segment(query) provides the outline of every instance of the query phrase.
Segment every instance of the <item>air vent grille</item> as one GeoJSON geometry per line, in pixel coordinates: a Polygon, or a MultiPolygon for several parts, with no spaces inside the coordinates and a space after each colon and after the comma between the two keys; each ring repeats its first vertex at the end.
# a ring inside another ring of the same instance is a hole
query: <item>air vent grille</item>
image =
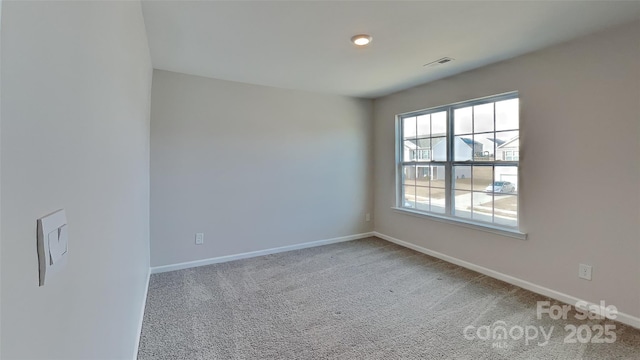
{"type": "Polygon", "coordinates": [[[440,65],[448,63],[454,60],[453,58],[447,57],[443,57],[443,58],[430,62],[422,66],[427,67],[431,67],[440,65]]]}

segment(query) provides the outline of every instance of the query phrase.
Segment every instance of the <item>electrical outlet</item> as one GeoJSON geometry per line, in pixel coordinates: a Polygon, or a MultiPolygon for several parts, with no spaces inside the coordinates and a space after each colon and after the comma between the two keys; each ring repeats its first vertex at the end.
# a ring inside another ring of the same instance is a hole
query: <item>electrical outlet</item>
{"type": "Polygon", "coordinates": [[[366,213],[365,217],[365,221],[368,222],[371,220],[370,217],[370,213],[366,213]]]}
{"type": "Polygon", "coordinates": [[[584,264],[579,264],[579,270],[578,277],[587,280],[591,280],[592,278],[592,266],[584,264]]]}
{"type": "Polygon", "coordinates": [[[204,242],[204,233],[196,233],[195,240],[195,244],[198,245],[202,245],[204,242]]]}

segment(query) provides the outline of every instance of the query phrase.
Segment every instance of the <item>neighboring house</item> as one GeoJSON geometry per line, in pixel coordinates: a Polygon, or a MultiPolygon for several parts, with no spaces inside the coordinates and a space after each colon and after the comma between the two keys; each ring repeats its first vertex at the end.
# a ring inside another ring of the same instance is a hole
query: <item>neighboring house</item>
{"type": "MultiPolygon", "coordinates": [[[[519,161],[519,136],[516,136],[511,139],[504,142],[496,148],[496,161],[519,161]]],[[[497,166],[495,170],[495,181],[510,181],[517,187],[518,182],[517,167],[513,166],[497,166]]]]}
{"type": "Polygon", "coordinates": [[[474,140],[470,138],[464,137],[455,137],[454,142],[454,149],[455,159],[453,160],[459,161],[472,160],[474,156],[479,157],[484,155],[483,148],[484,150],[484,145],[479,141],[474,140]]]}
{"type": "MultiPolygon", "coordinates": [[[[417,144],[417,140],[408,140],[404,141],[403,152],[403,159],[411,159],[412,161],[431,160],[431,147],[419,147],[417,144]]],[[[405,179],[417,179],[429,177],[430,173],[429,166],[421,166],[419,165],[414,168],[405,169],[405,179]]]]}
{"type": "MultiPolygon", "coordinates": [[[[470,138],[464,137],[454,137],[454,146],[455,160],[458,161],[472,160],[474,153],[478,155],[483,155],[483,144],[470,138]]],[[[436,144],[433,148],[434,158],[442,159],[446,159],[446,142],[443,141],[436,144]]]]}
{"type": "Polygon", "coordinates": [[[403,158],[408,159],[420,161],[421,160],[429,160],[431,156],[431,148],[427,147],[419,148],[417,144],[414,141],[416,140],[408,140],[404,142],[403,154],[403,158]]]}
{"type": "MultiPolygon", "coordinates": [[[[416,140],[406,140],[403,146],[403,158],[415,161],[424,160],[430,160],[431,153],[434,159],[446,159],[446,141],[439,141],[432,147],[419,147],[416,140]]],[[[454,137],[454,151],[456,155],[456,160],[463,161],[473,159],[474,153],[477,157],[482,156],[488,156],[483,151],[484,146],[482,142],[465,137],[454,137]]],[[[439,166],[417,165],[415,169],[406,169],[404,175],[406,179],[413,179],[425,177],[430,177],[435,180],[445,180],[445,175],[444,166],[439,166]]],[[[469,167],[457,173],[457,177],[471,177],[471,171],[469,167]]],[[[493,144],[489,148],[493,149],[493,144]]],[[[439,138],[432,138],[434,140],[439,138]]]]}
{"type": "MultiPolygon", "coordinates": [[[[483,150],[482,157],[486,157],[492,159],[493,157],[495,147],[502,145],[505,141],[500,139],[496,139],[492,137],[485,137],[484,138],[482,134],[474,136],[474,140],[481,143],[483,146],[483,150]]],[[[488,134],[485,136],[491,136],[494,134],[488,134]]]]}
{"type": "MultiPolygon", "coordinates": [[[[519,137],[517,136],[507,141],[490,138],[481,138],[479,137],[475,140],[465,137],[455,137],[454,142],[454,149],[457,161],[473,160],[475,154],[476,159],[483,156],[493,157],[494,141],[496,146],[496,160],[509,161],[517,161],[519,157],[519,137]]],[[[424,160],[430,160],[432,154],[434,159],[442,159],[446,158],[446,142],[442,141],[435,144],[433,148],[429,147],[419,147],[416,140],[408,140],[404,142],[403,151],[404,158],[417,161],[424,160]]],[[[445,180],[445,172],[443,166],[418,165],[414,168],[405,169],[405,179],[419,179],[429,177],[434,180],[445,180]]],[[[509,181],[517,185],[517,167],[496,167],[494,176],[496,181],[509,181]]],[[[456,172],[456,178],[466,178],[471,177],[471,167],[463,167],[456,172]]]]}
{"type": "Polygon", "coordinates": [[[511,139],[503,143],[497,147],[496,152],[496,160],[509,161],[519,161],[519,136],[516,136],[511,139]]]}
{"type": "MultiPolygon", "coordinates": [[[[464,137],[454,137],[454,146],[455,160],[458,161],[472,160],[474,153],[481,156],[483,153],[483,144],[470,138],[464,137]]],[[[444,142],[436,144],[433,150],[435,156],[441,155],[444,159],[446,156],[446,143],[444,142]]],[[[471,167],[465,167],[456,171],[456,178],[467,178],[471,177],[471,167]]],[[[434,176],[434,179],[443,180],[445,179],[444,171],[434,176]]]]}

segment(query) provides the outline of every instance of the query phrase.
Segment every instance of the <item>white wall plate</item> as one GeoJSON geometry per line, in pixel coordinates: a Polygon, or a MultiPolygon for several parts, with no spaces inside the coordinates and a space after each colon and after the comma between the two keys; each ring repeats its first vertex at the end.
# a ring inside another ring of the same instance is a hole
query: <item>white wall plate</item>
{"type": "Polygon", "coordinates": [[[65,265],[68,252],[68,229],[65,210],[60,209],[37,220],[37,245],[39,264],[39,285],[43,286],[48,279],[61,268],[65,265]]]}

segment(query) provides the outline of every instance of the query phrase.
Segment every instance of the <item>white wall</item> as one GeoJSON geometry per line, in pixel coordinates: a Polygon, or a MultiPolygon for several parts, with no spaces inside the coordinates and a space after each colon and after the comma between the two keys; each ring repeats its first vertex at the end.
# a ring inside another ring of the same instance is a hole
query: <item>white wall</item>
{"type": "Polygon", "coordinates": [[[149,265],[148,223],[149,187],[149,102],[152,71],[140,4],[136,2],[8,2],[2,3],[2,109],[1,157],[2,162],[1,217],[2,258],[1,359],[132,359],[149,265]],[[38,264],[36,248],[36,219],[59,208],[66,208],[70,235],[68,263],[59,276],[43,287],[38,287],[38,264]]]}
{"type": "Polygon", "coordinates": [[[630,315],[640,316],[640,253],[639,190],[640,48],[640,21],[578,40],[378,99],[374,103],[375,230],[383,234],[586,300],[596,302],[604,300],[630,315]],[[396,114],[515,90],[519,91],[521,102],[521,229],[529,234],[529,239],[524,241],[406,215],[390,210],[394,203],[394,118],[396,114]],[[594,266],[592,281],[577,279],[578,262],[594,266]]]}
{"type": "Polygon", "coordinates": [[[156,266],[242,253],[367,232],[371,230],[371,222],[365,222],[365,213],[371,211],[371,101],[237,83],[155,70],[151,106],[151,264],[156,266]],[[205,232],[205,245],[194,246],[195,232],[205,232]]]}

